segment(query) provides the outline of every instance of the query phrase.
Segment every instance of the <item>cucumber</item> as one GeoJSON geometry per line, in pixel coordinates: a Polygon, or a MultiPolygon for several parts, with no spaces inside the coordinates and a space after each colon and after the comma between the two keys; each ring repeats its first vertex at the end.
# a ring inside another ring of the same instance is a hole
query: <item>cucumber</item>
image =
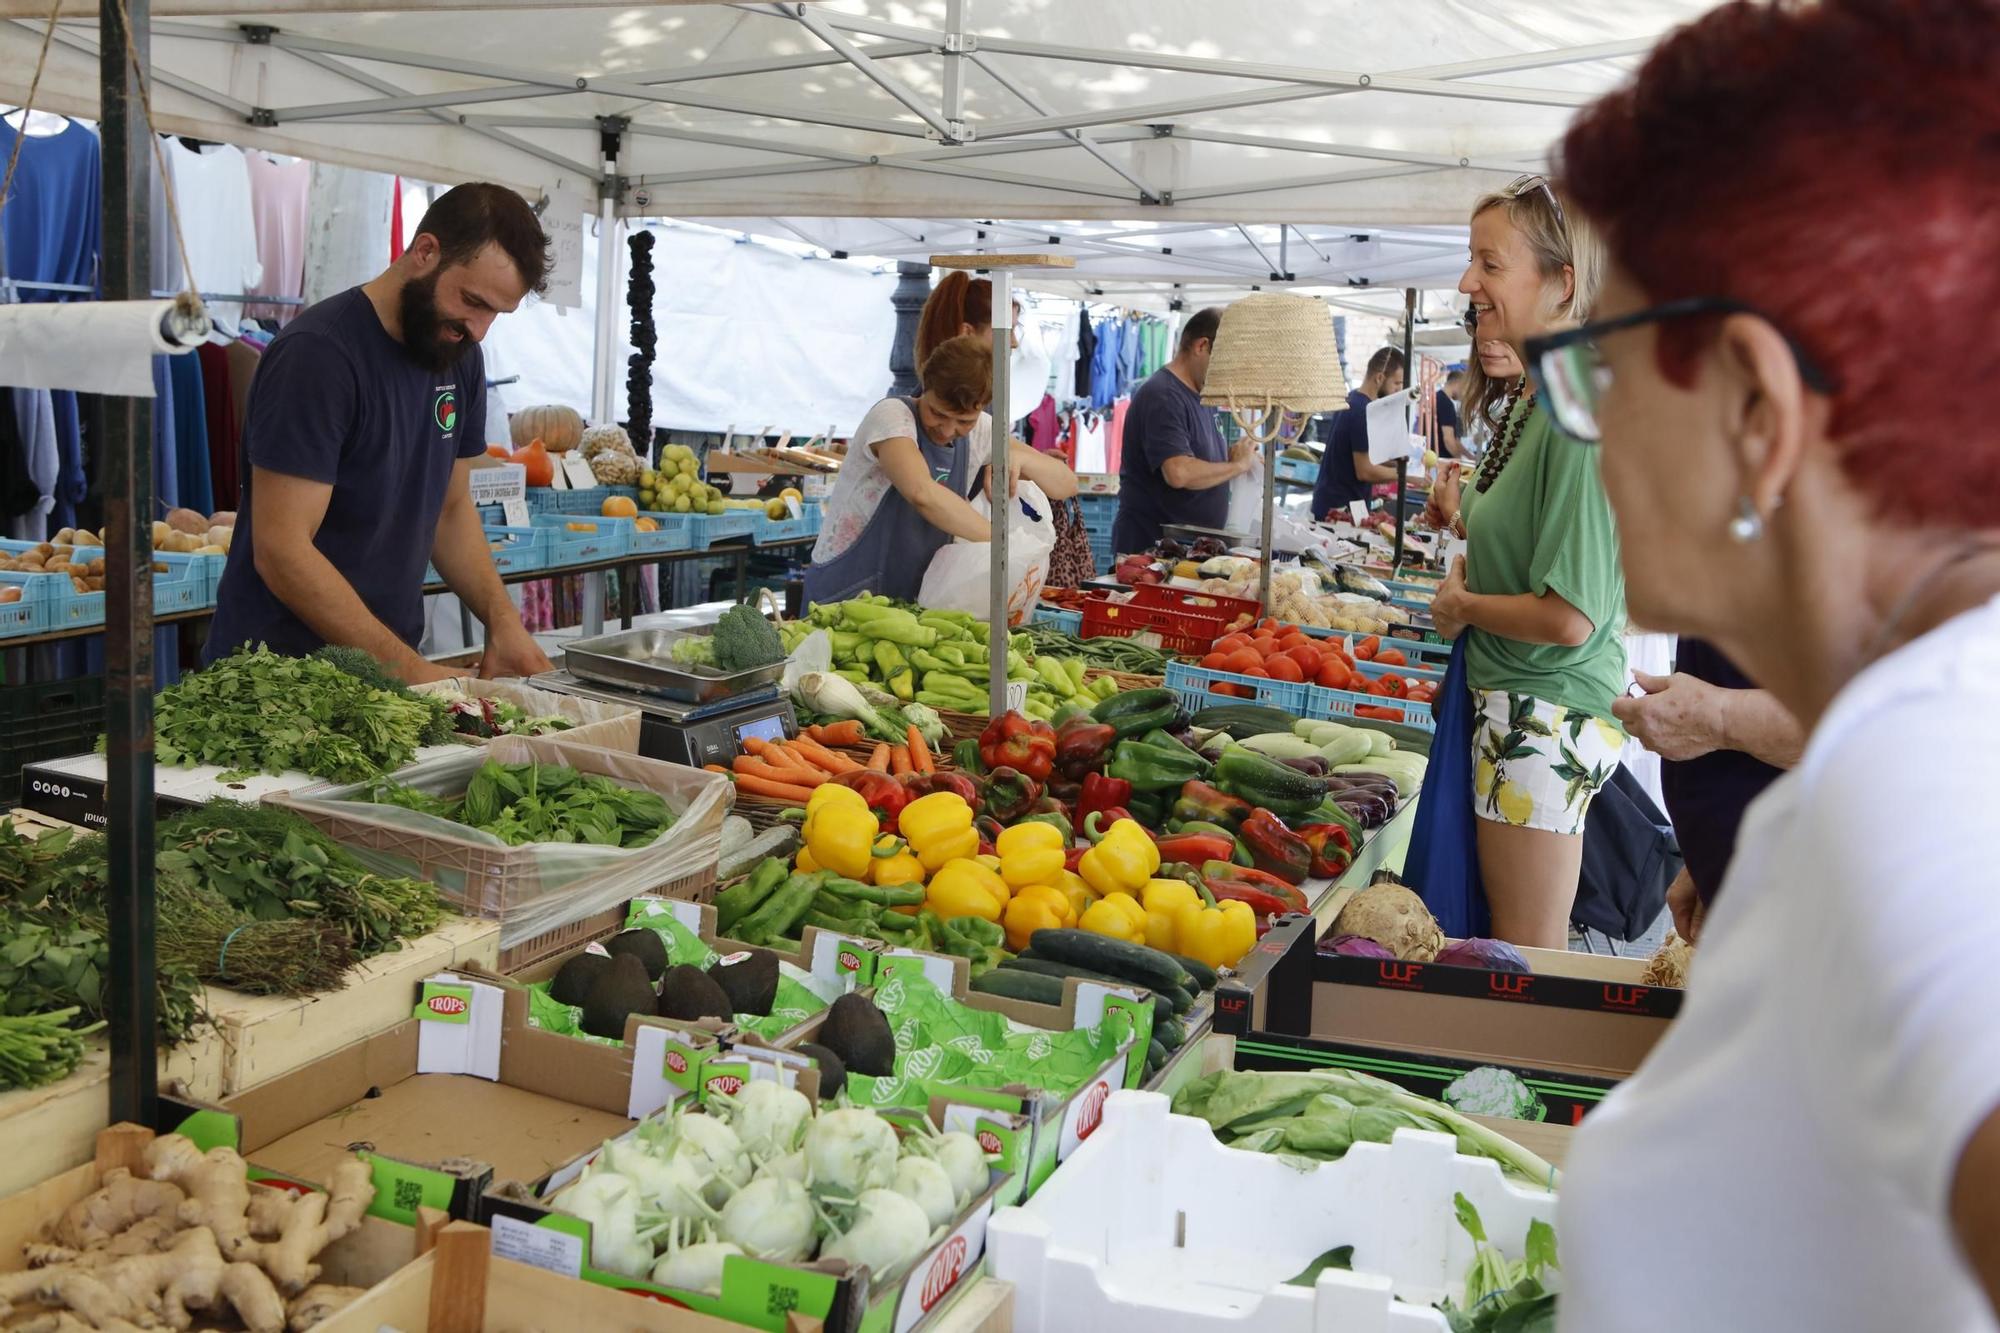
{"type": "Polygon", "coordinates": [[[1163,1024],[1156,1024],[1153,1034],[1154,1039],[1171,1052],[1179,1049],[1186,1043],[1186,1031],[1184,1025],[1176,1021],[1169,1021],[1163,1024]]]}
{"type": "Polygon", "coordinates": [[[1063,979],[1005,967],[992,969],[971,980],[970,989],[975,992],[1058,1007],[1063,1003],[1064,985],[1063,979]]]}
{"type": "Polygon", "coordinates": [[[1220,730],[1239,740],[1262,734],[1291,731],[1299,720],[1285,710],[1253,704],[1235,704],[1209,707],[1195,714],[1190,726],[1205,730],[1220,730]]]}
{"type": "Polygon", "coordinates": [[[1183,974],[1179,964],[1158,950],[1074,928],[1047,928],[1033,932],[1029,941],[1031,948],[1040,956],[1095,969],[1162,992],[1177,990],[1183,974]]]}
{"type": "MultiPolygon", "coordinates": [[[[1110,975],[1052,960],[1025,956],[1018,956],[1000,966],[999,970],[1017,970],[1059,979],[1074,976],[1080,979],[1106,985],[1125,987],[1133,983],[1110,975]]],[[[1154,1004],[1154,1020],[1156,1025],[1170,1020],[1174,1013],[1170,996],[1157,991],[1151,991],[1154,1004]]]]}
{"type": "Polygon", "coordinates": [[[1149,1044],[1146,1060],[1147,1071],[1149,1076],[1164,1067],[1170,1057],[1167,1049],[1159,1039],[1155,1038],[1149,1044]]]}
{"type": "Polygon", "coordinates": [[[730,852],[724,854],[718,864],[718,880],[726,881],[748,873],[769,856],[789,861],[797,849],[799,832],[789,825],[781,824],[753,837],[730,852]]]}
{"type": "Polygon", "coordinates": [[[1207,965],[1189,957],[1177,954],[1168,954],[1188,975],[1200,990],[1209,990],[1214,988],[1218,980],[1217,973],[1207,965]]]}

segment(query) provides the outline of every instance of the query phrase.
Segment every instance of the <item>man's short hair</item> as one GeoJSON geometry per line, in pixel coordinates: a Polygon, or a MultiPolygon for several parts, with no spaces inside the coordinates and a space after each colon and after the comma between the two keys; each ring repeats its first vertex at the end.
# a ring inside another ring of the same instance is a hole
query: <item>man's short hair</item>
{"type": "Polygon", "coordinates": [[[1222,312],[1221,307],[1209,307],[1199,311],[1188,319],[1181,332],[1178,347],[1180,352],[1190,352],[1196,342],[1203,339],[1213,341],[1219,328],[1222,312]]]}
{"type": "Polygon", "coordinates": [[[508,255],[529,291],[544,293],[550,266],[549,239],[528,202],[512,189],[492,183],[476,182],[452,187],[430,205],[418,226],[417,234],[431,234],[439,243],[443,268],[467,263],[489,243],[496,243],[508,255]]]}
{"type": "Polygon", "coordinates": [[[1447,387],[1455,385],[1463,381],[1466,377],[1466,371],[1461,368],[1454,368],[1447,373],[1443,382],[1447,387]]]}

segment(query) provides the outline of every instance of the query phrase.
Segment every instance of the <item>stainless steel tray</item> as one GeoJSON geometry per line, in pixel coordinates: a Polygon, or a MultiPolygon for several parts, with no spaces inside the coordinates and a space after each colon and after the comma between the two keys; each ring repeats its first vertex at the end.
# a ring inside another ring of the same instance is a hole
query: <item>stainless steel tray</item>
{"type": "Polygon", "coordinates": [[[699,637],[686,630],[648,629],[626,631],[568,644],[565,649],[565,665],[575,676],[688,703],[710,703],[777,681],[783,674],[784,662],[734,673],[708,671],[673,661],[669,654],[675,641],[685,637],[699,637]]]}

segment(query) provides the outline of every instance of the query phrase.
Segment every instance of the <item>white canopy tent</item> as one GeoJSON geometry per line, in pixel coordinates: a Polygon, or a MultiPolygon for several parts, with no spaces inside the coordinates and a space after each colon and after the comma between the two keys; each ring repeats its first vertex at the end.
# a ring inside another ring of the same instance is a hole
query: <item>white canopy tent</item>
{"type": "MultiPolygon", "coordinates": [[[[1704,0],[1613,0],[1586,6],[1550,0],[1309,0],[1216,7],[1179,0],[835,0],[806,4],[525,5],[506,0],[370,9],[364,0],[157,0],[151,24],[159,128],[430,180],[499,179],[532,192],[611,192],[624,213],[699,218],[888,219],[877,253],[911,246],[909,219],[1051,219],[1129,222],[1111,234],[1077,235],[1071,244],[1120,278],[1195,271],[1257,280],[1274,271],[1341,285],[1360,275],[1395,287],[1435,276],[1422,227],[1461,223],[1466,200],[1498,180],[1538,165],[1572,111],[1615,83],[1663,31],[1708,7],[1704,0]],[[1213,239],[1246,222],[1302,224],[1299,233],[1213,239]],[[603,127],[622,130],[614,171],[601,153],[603,127]],[[1173,227],[1212,224],[1176,247],[1173,227]]],[[[94,5],[69,0],[37,101],[50,108],[90,116],[98,96],[94,5]]],[[[0,99],[21,102],[33,69],[46,0],[1,0],[0,99]]]]}

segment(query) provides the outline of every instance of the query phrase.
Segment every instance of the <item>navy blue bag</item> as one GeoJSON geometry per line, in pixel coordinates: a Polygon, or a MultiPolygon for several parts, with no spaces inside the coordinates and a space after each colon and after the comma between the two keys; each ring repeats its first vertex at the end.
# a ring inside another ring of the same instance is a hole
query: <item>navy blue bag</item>
{"type": "Polygon", "coordinates": [[[1402,878],[1420,896],[1447,936],[1460,939],[1488,936],[1490,920],[1481,878],[1476,840],[1471,749],[1475,720],[1474,698],[1467,683],[1465,661],[1466,636],[1462,633],[1455,643],[1436,702],[1436,729],[1402,878]]]}

